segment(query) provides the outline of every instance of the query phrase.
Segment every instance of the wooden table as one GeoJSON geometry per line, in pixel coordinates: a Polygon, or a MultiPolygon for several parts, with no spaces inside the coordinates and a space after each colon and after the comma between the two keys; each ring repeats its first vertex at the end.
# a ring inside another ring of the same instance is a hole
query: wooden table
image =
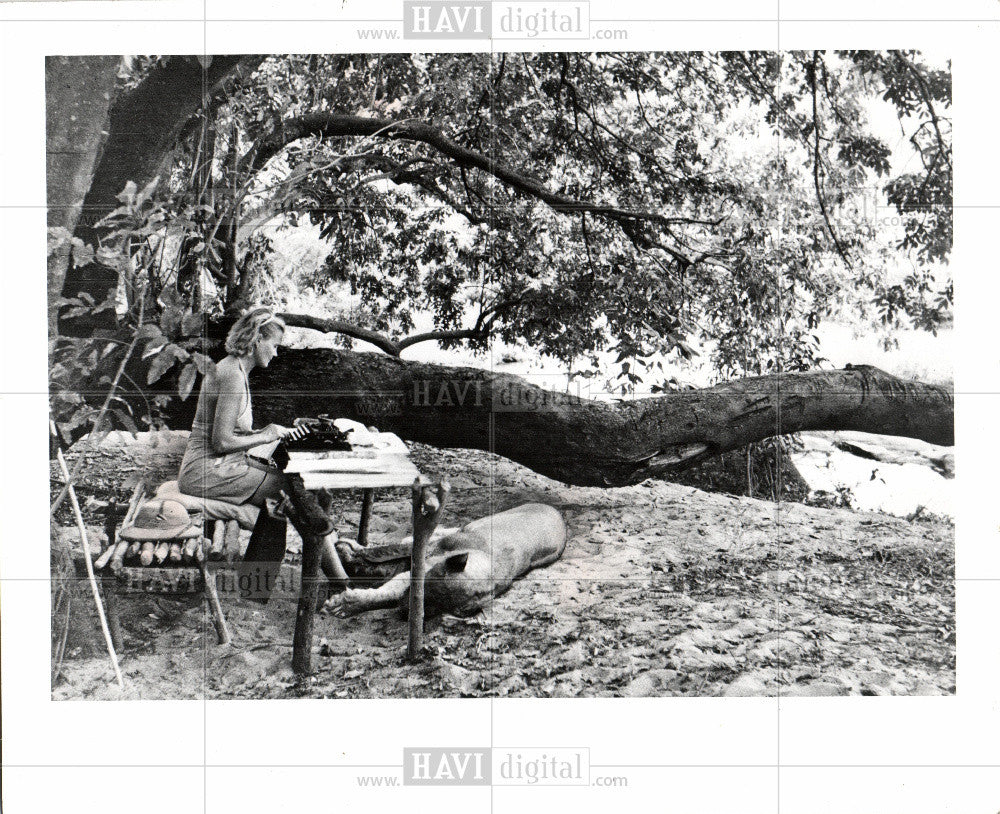
{"type": "MultiPolygon", "coordinates": [[[[358,537],[359,544],[366,545],[374,492],[378,488],[409,486],[421,475],[408,456],[407,447],[399,437],[391,433],[370,432],[364,439],[368,443],[356,445],[352,451],[320,452],[289,452],[289,461],[284,473],[300,478],[304,489],[310,491],[346,489],[363,489],[363,496],[358,537]]],[[[318,599],[319,566],[322,540],[314,535],[303,534],[302,569],[300,594],[293,646],[293,670],[300,674],[311,673],[312,625],[318,599]]]]}

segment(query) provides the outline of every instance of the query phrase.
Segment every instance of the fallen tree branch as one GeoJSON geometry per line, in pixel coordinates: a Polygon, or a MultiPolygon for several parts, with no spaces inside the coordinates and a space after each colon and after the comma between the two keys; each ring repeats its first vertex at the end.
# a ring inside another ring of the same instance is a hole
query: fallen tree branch
{"type": "MultiPolygon", "coordinates": [[[[286,351],[255,377],[255,411],[263,422],[291,423],[296,417],[329,413],[371,424],[409,440],[444,448],[454,447],[482,449],[507,457],[543,475],[574,485],[609,487],[627,485],[687,468],[709,457],[777,435],[814,430],[847,430],[910,437],[941,445],[954,444],[954,397],[947,388],[898,378],[870,366],[740,379],[708,388],[613,403],[545,390],[517,376],[478,369],[422,364],[380,354],[314,349],[286,351]]],[[[171,426],[189,428],[194,406],[179,404],[169,418],[171,426]]]]}

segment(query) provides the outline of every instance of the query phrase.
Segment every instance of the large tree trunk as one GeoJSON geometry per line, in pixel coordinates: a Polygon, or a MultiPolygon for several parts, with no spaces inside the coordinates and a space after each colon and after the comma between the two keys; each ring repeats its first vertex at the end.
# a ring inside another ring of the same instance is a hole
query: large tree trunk
{"type": "MultiPolygon", "coordinates": [[[[870,366],[739,380],[714,387],[619,403],[598,402],[543,390],[516,376],[469,368],[456,368],[409,362],[387,356],[325,350],[284,351],[267,369],[253,373],[254,405],[260,421],[289,424],[295,417],[325,413],[352,418],[398,434],[405,439],[443,447],[462,447],[489,450],[518,462],[539,473],[570,484],[607,487],[630,484],[691,466],[710,456],[736,449],[772,436],[808,430],[848,430],[913,437],[937,444],[953,445],[953,394],[944,388],[899,379],[870,366]]],[[[179,427],[190,424],[190,415],[175,414],[171,423],[179,427]]]]}
{"type": "MultiPolygon", "coordinates": [[[[108,117],[121,58],[116,56],[87,57],[53,56],[46,59],[46,135],[47,225],[51,228],[62,228],[71,236],[76,230],[85,197],[90,187],[102,148],[107,135],[108,117]]],[[[58,307],[54,303],[62,291],[70,258],[70,244],[66,242],[48,257],[49,336],[56,336],[58,307]]]]}
{"type": "MultiPolygon", "coordinates": [[[[155,68],[139,85],[114,103],[110,117],[110,130],[104,150],[83,203],[84,216],[77,225],[76,236],[88,243],[95,243],[95,224],[120,205],[117,196],[130,180],[141,187],[156,176],[182,130],[201,108],[210,102],[221,86],[237,69],[252,70],[262,61],[263,56],[215,56],[204,67],[197,57],[175,56],[155,68]]],[[[117,284],[117,270],[93,262],[68,271],[63,290],[64,296],[71,297],[84,291],[100,303],[117,284]]],[[[116,328],[113,312],[105,311],[100,325],[93,320],[60,320],[60,330],[68,335],[88,336],[97,328],[116,328]]]]}

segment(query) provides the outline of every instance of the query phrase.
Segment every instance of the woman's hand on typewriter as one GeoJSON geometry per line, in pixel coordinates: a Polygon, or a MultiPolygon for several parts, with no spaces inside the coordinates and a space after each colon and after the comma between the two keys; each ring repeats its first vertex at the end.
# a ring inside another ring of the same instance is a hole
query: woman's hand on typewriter
{"type": "Polygon", "coordinates": [[[296,440],[302,437],[312,430],[307,426],[299,426],[291,428],[276,424],[269,424],[264,428],[263,433],[269,436],[271,441],[284,440],[296,440]]]}
{"type": "Polygon", "coordinates": [[[312,432],[312,427],[308,425],[299,425],[292,428],[288,434],[284,436],[284,440],[294,441],[302,438],[306,435],[312,432]]]}

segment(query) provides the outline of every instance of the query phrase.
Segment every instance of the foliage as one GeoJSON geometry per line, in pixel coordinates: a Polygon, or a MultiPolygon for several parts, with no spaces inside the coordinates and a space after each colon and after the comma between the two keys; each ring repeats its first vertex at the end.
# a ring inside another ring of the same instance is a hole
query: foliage
{"type": "Polygon", "coordinates": [[[306,213],[332,245],[324,273],[362,299],[379,331],[407,333],[417,311],[432,312],[437,329],[455,328],[483,315],[493,315],[492,332],[468,340],[482,348],[493,335],[569,362],[611,346],[619,353],[625,386],[636,381],[644,361],[669,352],[688,358],[696,341],[712,341],[716,368],[724,376],[810,368],[818,364],[814,331],[822,318],[843,303],[847,286],[889,326],[905,318],[931,330],[949,317],[951,289],[934,278],[950,247],[950,132],[932,144],[931,116],[947,131],[940,109],[950,104],[949,74],[925,67],[915,52],[790,54],[608,54],[366,55],[269,59],[239,98],[254,115],[248,131],[258,138],[269,122],[317,110],[431,123],[457,142],[572,198],[671,216],[670,224],[563,213],[483,172],[459,168],[424,143],[349,138],[299,139],[269,166],[282,180],[266,191],[276,212],[306,213]],[[915,132],[910,144],[925,172],[892,174],[893,149],[868,129],[868,110],[880,95],[915,132]],[[872,213],[887,204],[900,213],[905,226],[899,238],[880,229],[872,213]],[[893,280],[884,267],[907,256],[920,271],[893,280]]]}
{"type": "MultiPolygon", "coordinates": [[[[196,282],[188,279],[187,297],[183,296],[181,262],[205,254],[207,244],[192,245],[191,235],[197,228],[197,213],[193,207],[177,207],[154,199],[158,178],[139,191],[133,182],[119,195],[121,206],[101,221],[101,245],[97,251],[59,229],[50,230],[48,251],[51,256],[69,243],[75,262],[86,262],[96,256],[104,265],[120,268],[125,307],[116,332],[100,331],[88,338],[58,337],[50,341],[50,404],[57,427],[67,444],[84,431],[93,431],[99,436],[116,427],[137,433],[141,425],[157,426],[159,408],[166,405],[167,396],[147,396],[147,387],[159,381],[176,364],[181,365],[177,395],[184,400],[191,394],[198,373],[205,374],[212,363],[204,334],[206,314],[189,305],[196,282]],[[135,348],[146,365],[145,381],[136,381],[123,371],[135,348]],[[175,243],[176,265],[172,268],[164,260],[168,243],[175,243]],[[124,379],[113,393],[108,392],[120,368],[124,379]],[[103,413],[94,405],[107,396],[109,408],[103,413]],[[145,409],[137,416],[132,405],[142,402],[145,409]]],[[[60,298],[69,317],[118,309],[119,301],[113,290],[105,301],[97,304],[85,291],[75,298],[60,298]]]]}
{"type": "MultiPolygon", "coordinates": [[[[258,227],[276,222],[317,224],[331,248],[324,264],[304,277],[319,290],[338,285],[354,296],[369,328],[396,336],[413,331],[417,313],[430,313],[437,330],[475,327],[459,340],[484,349],[493,337],[525,345],[570,364],[610,349],[617,354],[622,392],[662,372],[664,356],[686,360],[704,345],[720,378],[813,368],[820,364],[815,329],[830,314],[849,307],[891,326],[904,321],[933,331],[950,318],[952,290],[945,265],[951,245],[950,75],[910,51],[842,52],[277,55],[231,85],[184,129],[162,178],[140,190],[131,184],[99,230],[100,247],[72,246],[76,262],[91,249],[113,253],[124,286],[117,306],[126,327],[137,311],[134,292],[143,284],[160,333],[143,338],[152,383],[180,364],[179,396],[186,397],[207,362],[204,321],[247,302],[262,289],[273,244],[258,227]],[[348,115],[389,124],[373,135],[323,135],[282,125],[306,116],[348,115]],[[909,140],[889,145],[868,120],[878,104],[894,110],[909,140]],[[450,140],[452,154],[397,129],[414,122],[450,140]],[[456,158],[462,150],[491,159],[486,169],[456,158]],[[899,217],[890,229],[875,216],[888,210],[899,217]],[[545,203],[545,195],[561,195],[566,205],[545,203]]],[[[153,57],[126,60],[121,86],[134,88],[157,62],[153,57]]],[[[73,356],[81,369],[90,364],[90,353],[73,356]]]]}

